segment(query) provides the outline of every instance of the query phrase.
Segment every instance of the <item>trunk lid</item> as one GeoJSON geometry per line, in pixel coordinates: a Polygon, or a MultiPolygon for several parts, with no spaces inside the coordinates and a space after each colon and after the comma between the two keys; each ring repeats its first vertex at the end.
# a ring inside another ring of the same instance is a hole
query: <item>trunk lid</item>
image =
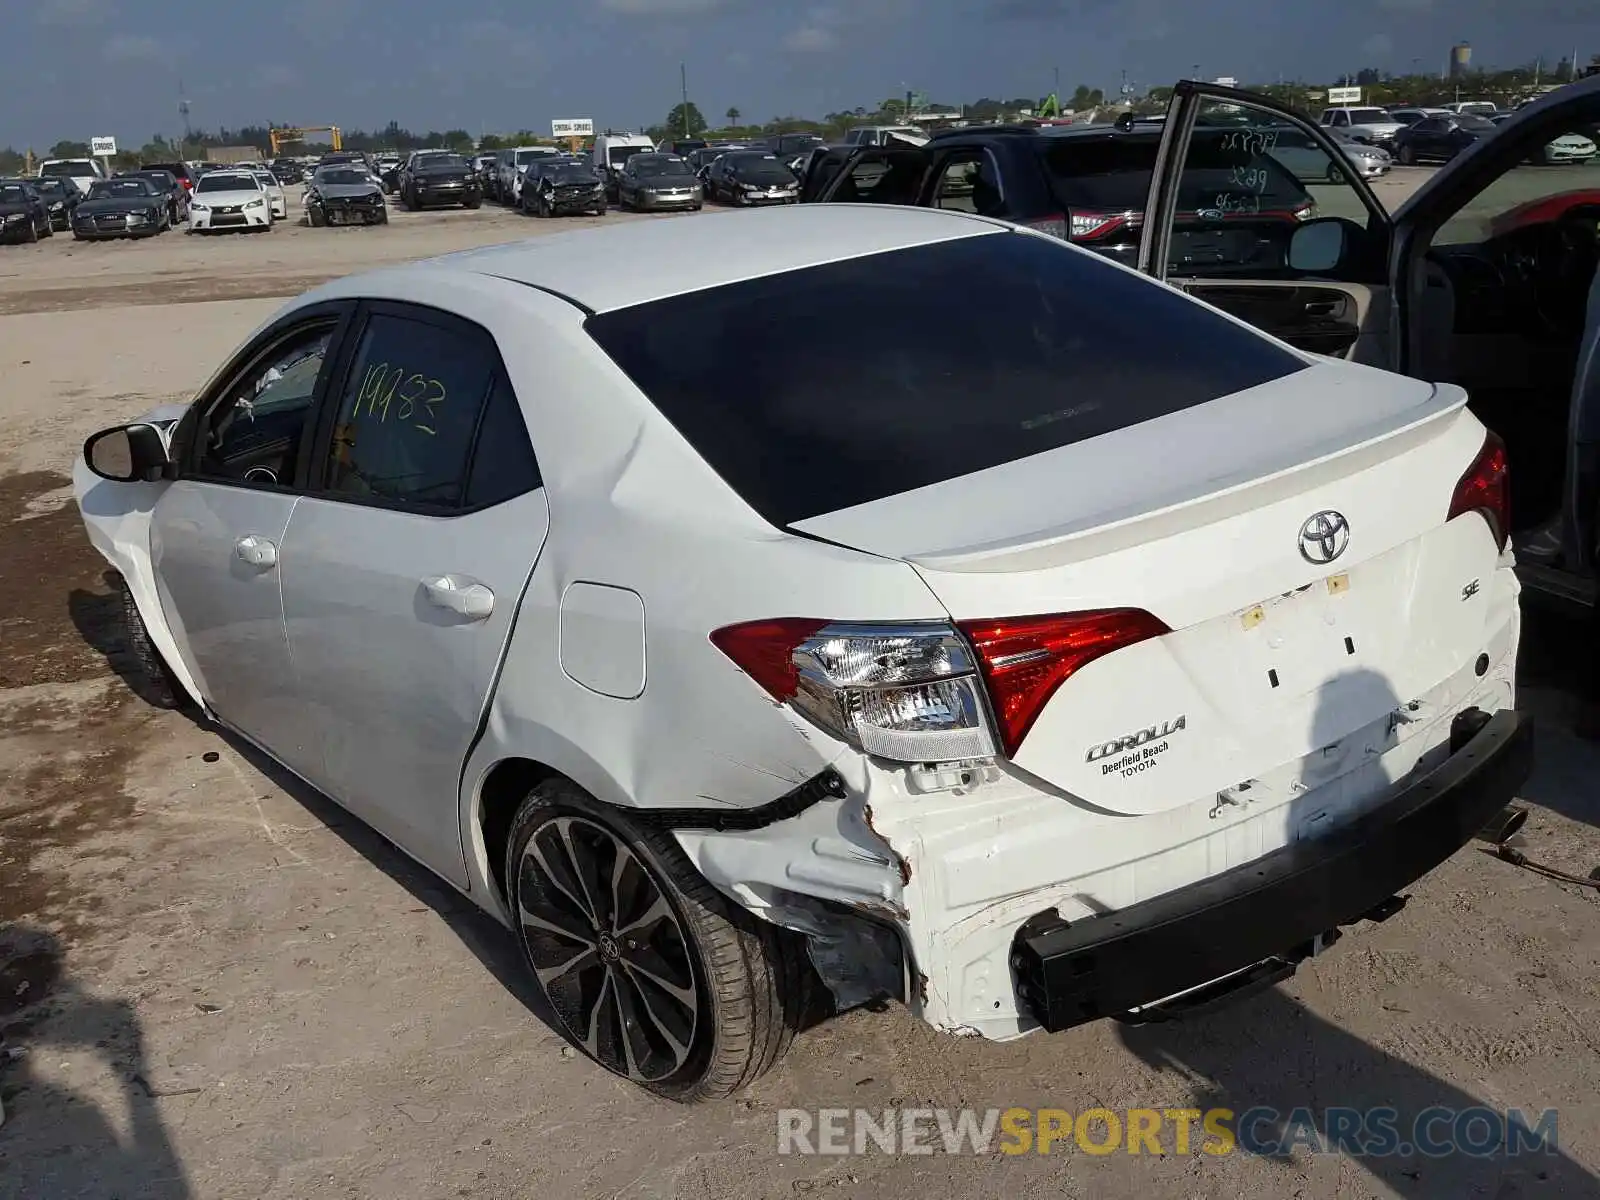
{"type": "Polygon", "coordinates": [[[1014,756],[1015,765],[1096,806],[1128,814],[1178,807],[1324,749],[1459,671],[1484,649],[1490,588],[1499,550],[1481,517],[1445,521],[1456,484],[1482,448],[1485,430],[1465,409],[1465,393],[1363,368],[1329,362],[1269,384],[1016,462],[795,524],[801,532],[910,563],[957,622],[1124,607],[1145,609],[1173,631],[1113,652],[1077,670],[1048,700],[1014,756]],[[1317,513],[1339,513],[1347,534],[1331,560],[1314,545],[1302,554],[1304,527],[1317,513]]]}

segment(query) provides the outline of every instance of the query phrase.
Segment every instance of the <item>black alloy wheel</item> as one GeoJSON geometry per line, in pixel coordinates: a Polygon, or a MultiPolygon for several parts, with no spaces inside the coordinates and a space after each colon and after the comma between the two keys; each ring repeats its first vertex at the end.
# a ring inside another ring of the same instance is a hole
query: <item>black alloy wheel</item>
{"type": "Polygon", "coordinates": [[[524,946],[542,989],[568,1033],[590,1057],[617,1074],[643,1084],[658,1083],[677,1073],[689,1059],[700,1023],[701,1008],[688,938],[682,921],[651,874],[632,850],[607,827],[579,816],[558,815],[541,825],[525,843],[518,869],[519,920],[524,946]]]}

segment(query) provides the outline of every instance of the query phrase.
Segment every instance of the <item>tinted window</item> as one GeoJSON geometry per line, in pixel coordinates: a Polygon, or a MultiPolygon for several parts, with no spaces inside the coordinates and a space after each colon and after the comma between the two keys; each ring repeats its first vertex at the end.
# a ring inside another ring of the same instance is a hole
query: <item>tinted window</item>
{"type": "Polygon", "coordinates": [[[539,487],[541,483],[539,472],[522,413],[508,378],[502,371],[497,376],[482,419],[472,463],[465,501],[467,507],[476,508],[499,503],[539,487]]]}
{"type": "Polygon", "coordinates": [[[27,191],[20,185],[5,185],[0,187],[0,203],[9,204],[20,204],[25,202],[30,198],[27,191]]]}
{"type": "Polygon", "coordinates": [[[498,358],[488,334],[380,312],[368,321],[346,380],[335,427],[328,484],[330,490],[349,495],[449,507],[461,503],[472,440],[498,358]]]}
{"type": "Polygon", "coordinates": [[[331,321],[288,337],[225,387],[216,404],[207,411],[199,439],[198,473],[206,478],[242,484],[295,487],[300,445],[310,419],[317,380],[323,367],[333,328],[331,321]]]}
{"type": "Polygon", "coordinates": [[[762,515],[778,526],[974,472],[1175,412],[1301,370],[1306,362],[1200,305],[1051,239],[1001,232],[869,256],[678,296],[589,318],[586,329],[719,474],[762,515]],[[808,370],[773,370],[790,356],[796,327],[816,346],[860,348],[808,370]],[[960,329],[936,336],[954,311],[962,314],[960,329]],[[1151,330],[1160,330],[1160,353],[1152,353],[1151,330]]]}
{"type": "MultiPolygon", "coordinates": [[[[1252,183],[1249,190],[1252,203],[1263,208],[1292,211],[1310,199],[1295,177],[1267,157],[1266,148],[1276,142],[1276,131],[1211,131],[1198,129],[1193,133],[1179,187],[1179,207],[1186,210],[1229,208],[1228,199],[1240,193],[1240,179],[1249,173],[1252,183]]],[[[1058,199],[1070,208],[1086,208],[1114,212],[1145,209],[1159,140],[1147,135],[1049,137],[1044,162],[1058,199]]]]}

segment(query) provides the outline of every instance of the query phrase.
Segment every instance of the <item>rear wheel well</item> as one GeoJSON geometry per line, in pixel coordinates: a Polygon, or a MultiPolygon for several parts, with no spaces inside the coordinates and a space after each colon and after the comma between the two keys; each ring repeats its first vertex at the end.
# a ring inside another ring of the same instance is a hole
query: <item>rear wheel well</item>
{"type": "Polygon", "coordinates": [[[545,764],[527,759],[514,758],[501,761],[492,768],[480,788],[478,818],[491,876],[503,901],[508,895],[504,863],[511,827],[523,799],[536,787],[549,778],[561,777],[562,773],[545,764]]]}

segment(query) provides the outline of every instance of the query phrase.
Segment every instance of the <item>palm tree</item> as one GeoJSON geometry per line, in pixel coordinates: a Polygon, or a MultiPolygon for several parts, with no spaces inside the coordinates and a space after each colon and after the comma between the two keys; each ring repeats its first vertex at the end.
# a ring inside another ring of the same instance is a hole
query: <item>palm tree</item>
{"type": "Polygon", "coordinates": [[[730,107],[725,115],[731,128],[739,125],[741,115],[740,110],[736,107],[730,107]]]}

